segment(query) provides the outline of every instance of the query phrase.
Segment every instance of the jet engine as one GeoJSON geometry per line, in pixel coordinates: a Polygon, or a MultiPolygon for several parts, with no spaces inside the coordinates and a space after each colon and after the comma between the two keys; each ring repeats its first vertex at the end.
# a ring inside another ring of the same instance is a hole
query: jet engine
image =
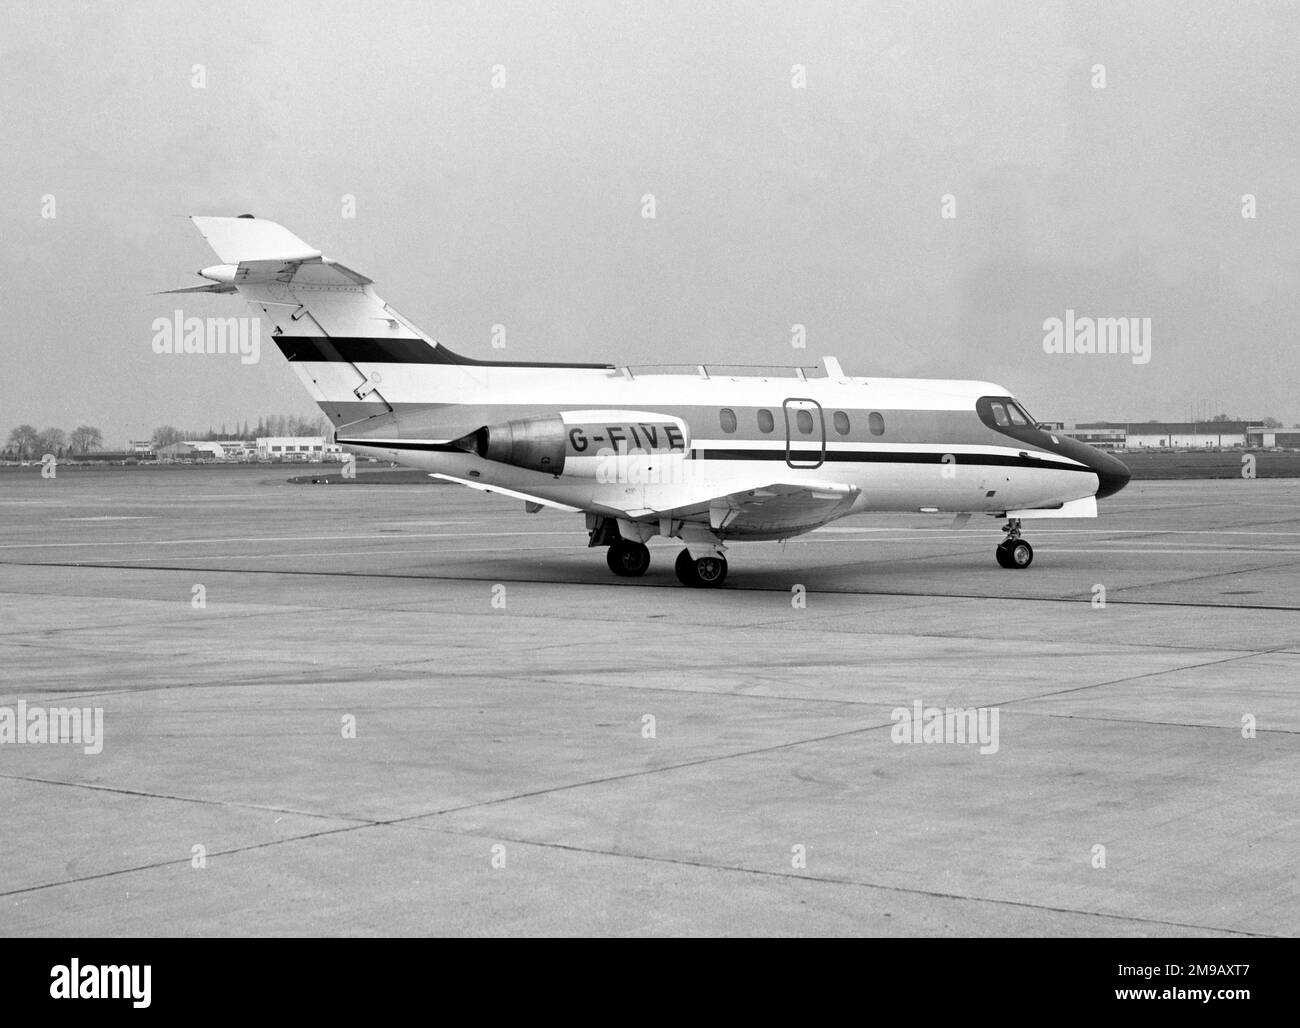
{"type": "Polygon", "coordinates": [[[560,416],[555,416],[514,420],[480,428],[452,442],[454,446],[487,460],[558,475],[563,473],[566,456],[566,438],[564,424],[560,416]]]}
{"type": "Polygon", "coordinates": [[[599,463],[613,458],[642,454],[658,457],[684,457],[689,449],[689,430],[682,419],[649,412],[590,410],[512,420],[484,426],[453,441],[451,445],[487,460],[554,475],[597,476],[599,463]]]}

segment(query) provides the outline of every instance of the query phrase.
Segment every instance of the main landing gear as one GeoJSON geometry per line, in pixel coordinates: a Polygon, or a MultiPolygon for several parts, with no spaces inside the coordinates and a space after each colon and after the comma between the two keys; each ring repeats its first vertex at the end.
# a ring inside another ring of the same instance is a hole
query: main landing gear
{"type": "Polygon", "coordinates": [[[1004,528],[1006,539],[997,547],[995,554],[998,564],[1005,569],[1025,569],[1033,562],[1033,550],[1029,543],[1021,538],[1020,519],[1012,517],[1004,528]]]}
{"type": "Polygon", "coordinates": [[[611,544],[607,552],[607,562],[610,570],[620,577],[639,577],[644,575],[650,564],[650,554],[647,546],[639,542],[619,538],[611,544]]]}
{"type": "MultiPolygon", "coordinates": [[[[689,587],[714,588],[721,586],[726,579],[728,567],[726,559],[719,553],[711,553],[697,558],[692,556],[688,550],[682,550],[675,563],[675,569],[678,580],[689,587]]],[[[619,538],[610,543],[607,553],[607,562],[610,570],[620,577],[642,577],[646,572],[651,562],[648,546],[636,541],[619,538]]]]}
{"type": "Polygon", "coordinates": [[[721,586],[726,578],[728,567],[726,559],[719,553],[713,553],[697,558],[693,557],[688,550],[683,549],[675,562],[675,571],[679,582],[689,587],[715,588],[721,586]]]}

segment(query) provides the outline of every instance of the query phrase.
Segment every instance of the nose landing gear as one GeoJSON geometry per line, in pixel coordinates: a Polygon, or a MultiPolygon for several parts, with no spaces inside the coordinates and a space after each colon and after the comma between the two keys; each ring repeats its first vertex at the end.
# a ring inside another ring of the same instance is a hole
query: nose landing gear
{"type": "Polygon", "coordinates": [[[1025,569],[1033,562],[1033,550],[1029,543],[1021,538],[1020,518],[1011,518],[1003,529],[1007,538],[996,548],[995,557],[1000,566],[1007,569],[1025,569]]]}

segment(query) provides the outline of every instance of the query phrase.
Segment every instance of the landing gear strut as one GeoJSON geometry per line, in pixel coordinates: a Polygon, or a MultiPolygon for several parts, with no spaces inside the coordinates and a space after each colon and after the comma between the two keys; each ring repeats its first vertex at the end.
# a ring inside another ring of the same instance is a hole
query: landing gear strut
{"type": "Polygon", "coordinates": [[[1025,569],[1033,562],[1033,550],[1029,543],[1021,538],[1021,522],[1019,518],[1010,518],[1003,530],[1006,534],[1006,539],[997,547],[995,554],[998,564],[1005,569],[1025,569]]]}
{"type": "Polygon", "coordinates": [[[689,587],[715,588],[721,586],[725,580],[728,568],[726,559],[719,553],[713,553],[697,558],[693,557],[688,550],[683,549],[675,562],[675,571],[679,581],[689,587]]]}
{"type": "Polygon", "coordinates": [[[611,544],[607,552],[607,562],[611,571],[622,577],[639,577],[644,575],[649,566],[650,558],[648,547],[642,543],[620,538],[611,544]]]}

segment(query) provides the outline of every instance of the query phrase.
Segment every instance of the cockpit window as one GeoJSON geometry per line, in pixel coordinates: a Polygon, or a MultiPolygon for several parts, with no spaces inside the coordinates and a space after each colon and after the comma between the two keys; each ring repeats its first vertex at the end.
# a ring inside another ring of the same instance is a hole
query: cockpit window
{"type": "Polygon", "coordinates": [[[978,398],[975,404],[975,411],[982,423],[990,429],[1023,441],[1035,439],[1043,429],[1039,425],[1020,403],[1008,396],[985,396],[978,398]]]}

